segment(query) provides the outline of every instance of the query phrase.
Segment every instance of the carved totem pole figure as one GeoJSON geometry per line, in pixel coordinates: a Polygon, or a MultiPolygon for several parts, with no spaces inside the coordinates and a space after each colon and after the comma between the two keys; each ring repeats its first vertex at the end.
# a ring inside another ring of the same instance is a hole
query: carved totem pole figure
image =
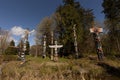
{"type": "Polygon", "coordinates": [[[98,58],[101,62],[102,61],[104,56],[101,42],[100,37],[100,35],[99,34],[104,31],[103,30],[102,28],[94,27],[92,28],[90,28],[90,32],[94,34],[93,35],[94,39],[97,52],[98,58]]]}

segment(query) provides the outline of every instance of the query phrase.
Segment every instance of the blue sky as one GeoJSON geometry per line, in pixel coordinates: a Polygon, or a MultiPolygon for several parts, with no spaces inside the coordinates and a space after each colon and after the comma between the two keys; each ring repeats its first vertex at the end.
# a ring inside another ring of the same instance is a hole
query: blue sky
{"type": "MultiPolygon", "coordinates": [[[[19,27],[19,28],[21,27],[22,29],[29,28],[31,30],[35,29],[36,27],[44,17],[49,16],[54,13],[57,7],[61,4],[62,4],[62,0],[0,0],[0,27],[3,29],[10,30],[15,27],[19,27]]],[[[102,11],[103,10],[101,6],[102,0],[77,0],[75,1],[79,1],[82,6],[87,9],[93,9],[94,14],[96,18],[94,18],[98,21],[103,21],[104,19],[104,14],[101,13],[102,11]]],[[[29,39],[30,43],[32,44],[34,43],[34,39],[32,35],[29,39]]],[[[13,37],[18,41],[20,38],[21,37],[15,36],[13,37]]]]}

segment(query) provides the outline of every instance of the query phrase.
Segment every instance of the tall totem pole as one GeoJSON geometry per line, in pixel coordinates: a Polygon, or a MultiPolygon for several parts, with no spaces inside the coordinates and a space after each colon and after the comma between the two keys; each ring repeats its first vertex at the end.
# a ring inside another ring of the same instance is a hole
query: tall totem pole
{"type": "Polygon", "coordinates": [[[23,47],[21,47],[20,56],[22,61],[25,62],[25,51],[27,50],[26,47],[26,43],[28,40],[29,30],[26,29],[24,33],[24,36],[22,38],[23,43],[23,47]]]}
{"type": "Polygon", "coordinates": [[[46,35],[43,35],[43,52],[42,57],[45,58],[46,58],[46,35]]]}
{"type": "Polygon", "coordinates": [[[77,40],[76,29],[76,23],[73,27],[74,35],[74,40],[75,52],[75,56],[77,59],[79,55],[78,54],[77,40]]]}
{"type": "Polygon", "coordinates": [[[90,28],[90,32],[94,34],[93,35],[94,39],[97,52],[98,58],[101,62],[102,61],[104,56],[101,42],[100,37],[100,35],[99,34],[103,32],[103,29],[98,27],[92,27],[94,28],[90,28]]]}
{"type": "MultiPolygon", "coordinates": [[[[51,32],[51,45],[53,45],[53,38],[54,34],[52,30],[51,32]]],[[[53,60],[53,48],[51,48],[51,60],[53,60]]]]}

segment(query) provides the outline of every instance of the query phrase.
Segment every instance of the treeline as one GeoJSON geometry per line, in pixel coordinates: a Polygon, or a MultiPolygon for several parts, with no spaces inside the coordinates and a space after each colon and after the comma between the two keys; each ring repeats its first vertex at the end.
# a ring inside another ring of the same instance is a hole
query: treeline
{"type": "Polygon", "coordinates": [[[120,19],[120,0],[103,0],[103,1],[102,5],[104,9],[103,12],[105,15],[105,22],[104,20],[105,24],[105,27],[107,32],[105,33],[108,33],[104,35],[103,40],[104,52],[108,55],[113,55],[120,56],[120,21],[119,23],[120,19]]]}
{"type": "MultiPolygon", "coordinates": [[[[92,54],[96,53],[95,46],[93,38],[93,35],[89,32],[90,27],[102,27],[104,28],[104,32],[101,35],[101,39],[104,52],[105,56],[110,55],[119,55],[120,53],[120,33],[119,18],[120,12],[119,8],[120,2],[119,0],[103,0],[103,3],[100,5],[103,6],[103,11],[100,12],[105,14],[104,26],[100,26],[94,19],[95,17],[92,9],[86,9],[81,6],[80,2],[78,2],[74,0],[63,0],[63,3],[59,6],[57,8],[55,12],[51,16],[47,17],[44,18],[37,27],[36,30],[36,45],[43,45],[43,35],[46,35],[47,48],[47,52],[48,56],[50,54],[50,50],[47,46],[51,44],[51,32],[55,33],[54,34],[54,41],[56,40],[61,44],[63,45],[63,49],[62,47],[59,51],[59,55],[62,56],[66,56],[75,55],[74,39],[73,26],[76,25],[76,29],[78,48],[79,56],[89,55],[92,54]]],[[[37,54],[40,53],[42,54],[41,50],[40,52],[37,52],[37,54]]]]}
{"type": "MultiPolygon", "coordinates": [[[[54,34],[54,38],[53,39],[58,41],[58,43],[64,45],[62,46],[64,47],[59,50],[60,56],[65,56],[74,55],[75,51],[74,46],[74,39],[73,26],[76,25],[77,40],[78,46],[78,50],[81,57],[82,53],[94,52],[94,48],[91,47],[95,47],[93,45],[93,41],[89,32],[89,28],[91,27],[93,22],[94,22],[94,17],[93,13],[91,9],[84,9],[80,4],[80,3],[73,0],[63,0],[63,4],[61,5],[57,8],[55,13],[48,17],[45,17],[40,23],[37,27],[36,31],[37,31],[36,35],[37,41],[36,39],[36,44],[38,44],[42,45],[43,40],[43,35],[44,35],[48,36],[46,38],[47,46],[50,45],[51,43],[51,32],[55,33],[54,34]],[[85,46],[87,47],[82,47],[85,46]]],[[[50,49],[47,47],[47,53],[50,54],[50,49]]]]}
{"type": "MultiPolygon", "coordinates": [[[[15,44],[14,40],[11,40],[11,35],[10,32],[8,30],[4,30],[0,28],[0,55],[18,55],[20,49],[20,46],[19,45],[23,45],[23,43],[20,42],[16,47],[15,44]],[[11,41],[10,40],[11,40],[11,41]]],[[[30,50],[30,45],[29,45],[29,42],[26,42],[26,51],[25,52],[26,54],[29,54],[29,50],[30,50]]],[[[22,48],[24,47],[22,46],[22,48]]],[[[21,40],[21,41],[23,41],[21,40]]]]}
{"type": "MultiPolygon", "coordinates": [[[[18,55],[19,51],[20,53],[23,48],[24,43],[23,43],[22,39],[20,42],[16,47],[15,44],[14,40],[13,40],[9,42],[7,47],[4,52],[4,54],[9,55],[18,55]]],[[[30,45],[28,41],[27,40],[25,46],[26,44],[26,49],[25,54],[28,55],[29,55],[30,49],[30,45]]]]}

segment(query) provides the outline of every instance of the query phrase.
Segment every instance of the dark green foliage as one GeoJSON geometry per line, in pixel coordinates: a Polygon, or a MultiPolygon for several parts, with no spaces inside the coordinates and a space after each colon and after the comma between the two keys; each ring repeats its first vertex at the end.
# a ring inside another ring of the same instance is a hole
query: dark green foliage
{"type": "Polygon", "coordinates": [[[120,16],[119,12],[120,10],[120,1],[118,0],[104,0],[103,4],[102,5],[104,9],[103,11],[105,14],[105,16],[107,19],[114,20],[112,19],[116,20],[120,20],[119,18],[120,16]]]}
{"type": "Polygon", "coordinates": [[[120,30],[120,22],[119,24],[120,18],[120,0],[104,0],[102,5],[104,9],[103,12],[105,14],[106,22],[105,20],[106,27],[108,30],[107,29],[108,33],[106,37],[107,37],[106,41],[107,39],[107,43],[105,43],[106,45],[107,53],[112,54],[114,54],[115,52],[115,54],[120,52],[120,39],[119,35],[120,37],[118,30],[120,30]]]}
{"type": "Polygon", "coordinates": [[[92,27],[92,22],[94,21],[94,17],[93,13],[91,9],[87,9],[87,10],[82,7],[81,7],[80,3],[75,1],[76,0],[63,0],[63,5],[61,5],[59,6],[54,14],[55,15],[53,15],[49,17],[45,17],[38,26],[36,30],[36,44],[39,45],[43,45],[43,35],[46,35],[46,54],[49,53],[50,53],[50,48],[47,46],[51,44],[51,31],[55,32],[54,33],[54,39],[53,37],[54,42],[56,39],[58,42],[58,44],[62,44],[64,46],[58,51],[60,56],[68,56],[70,55],[75,56],[75,51],[74,40],[75,42],[74,35],[73,26],[77,27],[76,28],[76,32],[78,47],[78,51],[80,56],[84,53],[93,52],[95,51],[93,47],[94,45],[92,41],[92,37],[89,34],[89,28],[92,27]]]}
{"type": "Polygon", "coordinates": [[[95,51],[93,38],[92,33],[90,36],[90,32],[89,29],[94,26],[93,25],[92,23],[94,22],[94,16],[92,10],[92,9],[85,10],[81,9],[80,11],[79,9],[79,14],[81,14],[82,18],[81,23],[82,23],[83,31],[83,37],[82,38],[83,40],[80,44],[79,42],[79,47],[81,47],[81,52],[86,53],[94,53],[95,51]],[[83,15],[84,16],[82,16],[82,15],[83,15]],[[86,45],[87,45],[87,46],[86,47],[86,45]]]}
{"type": "Polygon", "coordinates": [[[5,50],[5,54],[10,55],[17,55],[18,51],[18,48],[11,46],[10,46],[5,50]]]}
{"type": "Polygon", "coordinates": [[[45,38],[46,42],[46,47],[47,47],[46,50],[46,54],[50,52],[50,48],[47,46],[49,45],[51,44],[51,31],[55,30],[54,29],[54,25],[53,27],[54,23],[54,22],[52,18],[53,17],[45,17],[39,24],[37,27],[36,32],[36,37],[37,41],[36,39],[36,45],[42,45],[43,46],[44,35],[45,37],[46,35],[46,40],[45,38]]]}
{"type": "Polygon", "coordinates": [[[15,46],[15,43],[13,39],[10,43],[10,46],[15,46]]]}
{"type": "Polygon", "coordinates": [[[5,50],[5,54],[10,55],[16,55],[18,53],[18,49],[19,48],[15,47],[15,43],[14,40],[12,40],[9,45],[9,47],[5,50]]]}
{"type": "MultiPolygon", "coordinates": [[[[57,21],[57,29],[59,32],[59,42],[63,44],[64,45],[62,49],[60,50],[61,52],[59,53],[66,55],[73,54],[73,56],[75,52],[74,47],[74,41],[73,26],[76,25],[76,29],[77,39],[78,44],[79,52],[87,51],[89,51],[85,49],[86,45],[85,47],[86,43],[86,40],[89,40],[88,35],[89,37],[88,33],[89,35],[89,28],[90,28],[94,18],[92,11],[93,10],[85,10],[85,9],[81,7],[79,2],[75,2],[74,0],[63,0],[64,5],[59,6],[56,12],[58,15],[57,14],[58,18],[56,19],[57,21]]],[[[90,49],[89,47],[88,49],[90,49]]]]}
{"type": "Polygon", "coordinates": [[[74,0],[63,0],[63,3],[67,5],[68,4],[74,5],[74,0]]]}
{"type": "Polygon", "coordinates": [[[24,43],[22,39],[19,44],[17,46],[18,48],[23,49],[23,47],[24,43]]]}

